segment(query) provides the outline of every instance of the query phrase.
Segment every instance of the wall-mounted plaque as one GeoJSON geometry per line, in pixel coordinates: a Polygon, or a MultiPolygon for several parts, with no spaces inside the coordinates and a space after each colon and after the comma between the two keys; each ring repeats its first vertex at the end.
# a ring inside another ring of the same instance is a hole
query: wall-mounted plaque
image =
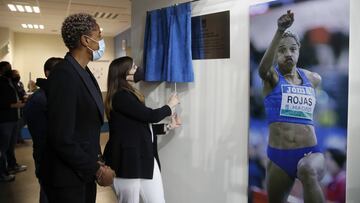
{"type": "Polygon", "coordinates": [[[222,12],[193,17],[192,18],[192,59],[211,59],[230,58],[230,13],[231,12],[227,11],[222,12]]]}

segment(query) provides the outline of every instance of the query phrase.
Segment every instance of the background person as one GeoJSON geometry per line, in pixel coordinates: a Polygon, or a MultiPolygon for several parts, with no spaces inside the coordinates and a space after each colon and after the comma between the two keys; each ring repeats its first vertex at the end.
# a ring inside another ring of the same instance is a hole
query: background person
{"type": "MultiPolygon", "coordinates": [[[[45,140],[48,128],[47,111],[47,100],[45,92],[46,92],[48,87],[47,80],[42,78],[38,78],[36,84],[40,88],[34,92],[28,100],[24,108],[24,116],[26,120],[27,125],[32,138],[33,144],[33,156],[35,164],[35,172],[36,176],[39,180],[40,185],[40,189],[39,202],[44,203],[48,202],[42,185],[42,181],[39,174],[40,166],[43,153],[46,142],[45,140]]],[[[57,64],[63,60],[62,58],[51,57],[45,62],[44,67],[44,71],[46,78],[48,77],[55,66],[57,64]]]]}
{"type": "MultiPolygon", "coordinates": [[[[18,70],[13,69],[12,72],[12,77],[13,83],[15,87],[17,90],[20,100],[22,100],[24,104],[25,103],[27,102],[27,98],[26,91],[25,91],[23,83],[21,82],[21,78],[18,70]]],[[[16,143],[21,144],[25,143],[25,141],[23,137],[22,136],[22,130],[26,123],[23,117],[23,108],[21,108],[20,111],[20,118],[18,121],[17,134],[16,143]]]]}
{"type": "Polygon", "coordinates": [[[330,148],[325,151],[325,161],[327,169],[327,170],[330,174],[332,179],[330,183],[326,186],[326,197],[328,201],[328,203],[345,203],[346,201],[346,173],[345,169],[346,157],[346,153],[338,149],[334,148],[330,148]]]}
{"type": "Polygon", "coordinates": [[[11,173],[13,174],[18,172],[25,171],[27,167],[25,165],[21,165],[17,163],[15,155],[15,147],[17,135],[17,131],[18,121],[20,118],[20,109],[25,105],[20,99],[18,92],[13,82],[12,77],[12,68],[10,63],[6,61],[1,61],[0,64],[0,153],[0,182],[7,182],[15,180],[15,176],[10,174],[11,173]]]}

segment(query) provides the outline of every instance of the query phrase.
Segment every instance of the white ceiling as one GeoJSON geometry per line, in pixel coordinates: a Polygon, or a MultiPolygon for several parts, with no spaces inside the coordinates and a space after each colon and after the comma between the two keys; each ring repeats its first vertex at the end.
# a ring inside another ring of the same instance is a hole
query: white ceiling
{"type": "Polygon", "coordinates": [[[20,32],[45,34],[60,34],[61,25],[66,16],[74,13],[85,12],[93,15],[97,12],[105,12],[104,18],[96,17],[97,22],[103,30],[103,35],[108,36],[114,36],[129,28],[131,24],[131,0],[0,0],[0,27],[6,27],[15,32],[20,32]],[[10,11],[7,4],[18,4],[34,6],[39,6],[41,13],[38,14],[34,13],[23,13],[10,11]],[[26,29],[22,28],[21,23],[32,24],[42,24],[45,26],[45,30],[26,29]],[[105,18],[109,15],[108,19],[105,18]]]}

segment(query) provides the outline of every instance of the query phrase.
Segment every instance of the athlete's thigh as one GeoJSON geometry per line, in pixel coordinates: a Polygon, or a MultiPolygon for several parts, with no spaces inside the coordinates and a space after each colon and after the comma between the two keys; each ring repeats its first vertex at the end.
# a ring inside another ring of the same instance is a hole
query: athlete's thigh
{"type": "Polygon", "coordinates": [[[287,173],[274,163],[271,161],[269,161],[267,169],[267,181],[266,181],[269,200],[269,203],[277,203],[286,202],[288,196],[294,183],[294,179],[290,177],[287,173]]]}

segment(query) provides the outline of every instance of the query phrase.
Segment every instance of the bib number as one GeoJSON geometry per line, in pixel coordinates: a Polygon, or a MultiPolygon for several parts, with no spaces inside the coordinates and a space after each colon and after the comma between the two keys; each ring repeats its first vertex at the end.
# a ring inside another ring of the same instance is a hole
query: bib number
{"type": "Polygon", "coordinates": [[[313,113],[315,106],[316,101],[314,88],[310,87],[291,85],[282,85],[281,89],[282,91],[282,100],[281,104],[280,115],[283,116],[299,118],[313,120],[313,113]]]}

